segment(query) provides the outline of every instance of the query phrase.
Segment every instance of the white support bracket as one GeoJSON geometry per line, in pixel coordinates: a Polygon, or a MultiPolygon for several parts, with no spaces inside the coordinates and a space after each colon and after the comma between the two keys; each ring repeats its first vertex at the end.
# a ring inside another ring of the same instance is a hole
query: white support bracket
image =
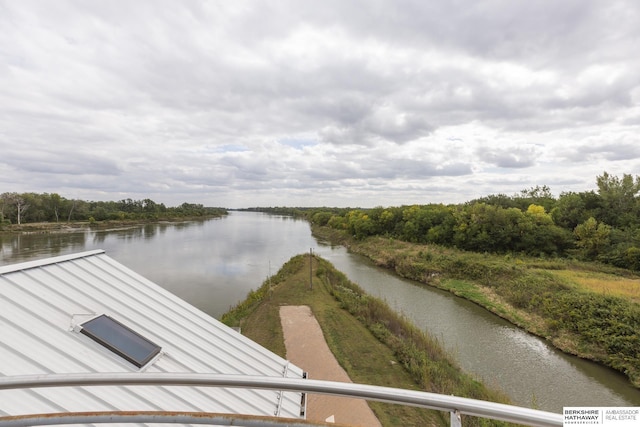
{"type": "Polygon", "coordinates": [[[459,411],[455,410],[450,412],[450,427],[462,427],[461,415],[459,411]]]}

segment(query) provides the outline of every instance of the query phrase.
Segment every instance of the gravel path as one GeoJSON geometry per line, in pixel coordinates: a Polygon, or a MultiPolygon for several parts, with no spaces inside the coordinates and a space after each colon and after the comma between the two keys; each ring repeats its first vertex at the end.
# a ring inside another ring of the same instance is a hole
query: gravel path
{"type": "MultiPolygon", "coordinates": [[[[280,316],[284,335],[287,359],[307,372],[310,379],[352,382],[334,357],[327,345],[319,325],[313,314],[308,306],[280,306],[280,316]]],[[[332,422],[354,426],[382,426],[365,401],[361,399],[336,397],[324,395],[310,394],[307,401],[307,419],[311,421],[326,422],[332,422]]]]}

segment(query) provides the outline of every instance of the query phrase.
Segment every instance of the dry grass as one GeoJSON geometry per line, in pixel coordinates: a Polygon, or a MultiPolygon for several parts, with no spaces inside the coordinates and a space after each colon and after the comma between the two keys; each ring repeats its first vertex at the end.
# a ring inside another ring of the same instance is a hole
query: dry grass
{"type": "Polygon", "coordinates": [[[640,303],[640,279],[635,279],[617,276],[609,274],[589,271],[565,270],[559,270],[552,273],[568,282],[580,288],[605,295],[623,297],[635,302],[640,303]]]}

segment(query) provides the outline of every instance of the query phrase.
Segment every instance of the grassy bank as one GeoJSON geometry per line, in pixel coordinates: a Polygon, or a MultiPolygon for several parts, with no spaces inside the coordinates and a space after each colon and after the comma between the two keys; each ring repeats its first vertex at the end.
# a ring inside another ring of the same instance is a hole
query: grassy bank
{"type": "Polygon", "coordinates": [[[378,265],[391,269],[401,276],[443,289],[473,301],[519,326],[548,340],[563,351],[604,364],[626,374],[636,387],[640,387],[640,277],[628,271],[596,264],[582,263],[571,261],[473,253],[438,246],[413,244],[383,237],[371,237],[359,241],[350,238],[343,232],[323,227],[313,227],[314,234],[318,237],[346,245],[351,251],[368,257],[378,265]]]}
{"type": "MultiPolygon", "coordinates": [[[[318,258],[313,259],[313,290],[309,285],[309,255],[301,255],[291,259],[280,271],[257,290],[250,293],[247,299],[223,316],[223,321],[228,325],[241,327],[244,334],[269,349],[285,357],[285,349],[278,307],[285,305],[309,305],[320,324],[329,346],[339,362],[354,382],[428,391],[506,403],[508,399],[500,393],[491,390],[461,371],[451,356],[446,353],[438,341],[426,335],[394,312],[382,301],[367,295],[328,262],[318,258]]],[[[445,413],[398,405],[370,402],[371,407],[384,426],[413,425],[449,426],[449,416],[445,413]]],[[[465,426],[507,425],[500,422],[470,418],[463,420],[465,426]]]]}

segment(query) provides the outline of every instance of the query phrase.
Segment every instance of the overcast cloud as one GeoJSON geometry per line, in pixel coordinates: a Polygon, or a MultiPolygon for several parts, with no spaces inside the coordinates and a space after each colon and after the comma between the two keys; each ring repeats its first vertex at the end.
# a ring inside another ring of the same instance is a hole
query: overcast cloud
{"type": "Polygon", "coordinates": [[[359,1],[97,1],[0,1],[0,192],[47,192],[88,200],[152,199],[173,206],[186,201],[211,206],[391,206],[416,203],[458,203],[493,193],[513,194],[536,185],[548,185],[554,193],[590,190],[601,172],[640,174],[640,2],[611,0],[359,1]]]}

